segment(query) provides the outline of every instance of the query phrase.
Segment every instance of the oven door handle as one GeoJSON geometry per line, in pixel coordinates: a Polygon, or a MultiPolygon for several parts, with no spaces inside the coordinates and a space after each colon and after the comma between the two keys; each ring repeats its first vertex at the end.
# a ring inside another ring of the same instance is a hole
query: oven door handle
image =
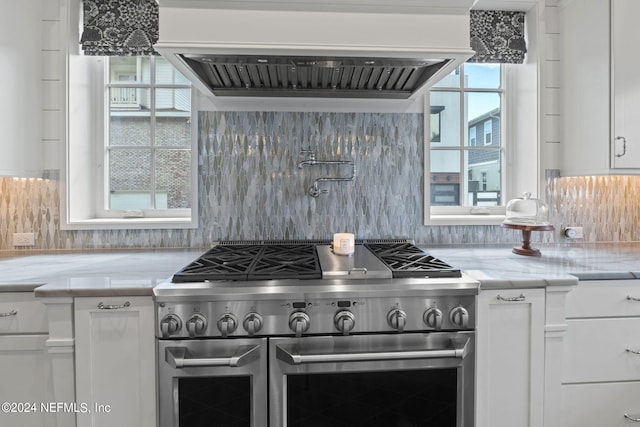
{"type": "Polygon", "coordinates": [[[301,354],[296,344],[276,345],[277,354],[277,358],[291,365],[298,365],[312,363],[328,363],[349,362],[372,361],[391,361],[396,360],[450,358],[464,359],[468,352],[468,348],[469,338],[451,338],[452,349],[431,349],[400,351],[396,351],[345,353],[333,353],[301,354]]]}
{"type": "Polygon", "coordinates": [[[239,367],[244,365],[259,356],[258,351],[260,345],[245,345],[237,348],[232,356],[228,357],[216,357],[194,358],[189,358],[187,354],[187,349],[183,347],[167,347],[165,350],[165,360],[171,366],[178,369],[196,367],[239,367]]]}

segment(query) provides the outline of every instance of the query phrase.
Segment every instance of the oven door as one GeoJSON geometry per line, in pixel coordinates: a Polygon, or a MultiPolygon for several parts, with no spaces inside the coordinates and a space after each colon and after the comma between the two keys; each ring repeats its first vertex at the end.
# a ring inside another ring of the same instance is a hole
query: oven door
{"type": "Polygon", "coordinates": [[[379,425],[405,427],[417,426],[474,427],[474,332],[446,332],[288,338],[271,339],[269,344],[270,372],[270,425],[285,427],[346,426],[350,427],[379,425]]]}
{"type": "Polygon", "coordinates": [[[206,426],[267,427],[266,373],[267,367],[267,339],[219,339],[197,340],[158,340],[158,369],[159,427],[202,427],[206,426]]]}

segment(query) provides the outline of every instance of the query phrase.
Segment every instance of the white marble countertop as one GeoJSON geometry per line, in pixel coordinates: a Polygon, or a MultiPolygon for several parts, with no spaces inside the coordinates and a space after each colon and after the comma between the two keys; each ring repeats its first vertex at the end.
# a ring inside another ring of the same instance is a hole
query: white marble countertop
{"type": "MultiPolygon", "coordinates": [[[[95,296],[152,295],[153,287],[169,278],[200,255],[205,249],[160,249],[156,250],[114,250],[29,253],[25,252],[0,252],[0,292],[31,291],[36,290],[36,296],[95,296]]],[[[511,253],[511,246],[473,246],[431,247],[420,245],[425,251],[460,269],[480,281],[482,288],[508,288],[537,287],[577,284],[576,278],[583,280],[603,279],[607,280],[640,278],[640,243],[606,243],[608,244],[542,245],[535,246],[543,252],[541,257],[527,257],[511,253]]]]}
{"type": "Polygon", "coordinates": [[[184,249],[162,250],[124,250],[53,252],[33,253],[0,253],[0,292],[31,291],[37,288],[35,296],[121,296],[152,295],[152,289],[159,283],[168,279],[175,273],[195,259],[205,250],[201,249],[184,249]]]}
{"type": "Polygon", "coordinates": [[[465,271],[481,282],[481,287],[525,287],[527,282],[531,285],[565,285],[577,279],[584,280],[611,280],[640,278],[640,243],[602,243],[592,244],[533,245],[543,253],[540,257],[516,255],[511,251],[512,247],[504,245],[490,247],[469,245],[453,247],[421,247],[432,255],[445,261],[465,271]]]}

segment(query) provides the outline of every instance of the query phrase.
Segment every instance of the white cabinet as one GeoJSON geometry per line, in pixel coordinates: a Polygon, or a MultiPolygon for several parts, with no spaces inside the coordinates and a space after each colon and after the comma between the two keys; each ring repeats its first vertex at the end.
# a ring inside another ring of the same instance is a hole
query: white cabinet
{"type": "Polygon", "coordinates": [[[45,307],[35,299],[32,292],[11,292],[9,293],[0,293],[0,402],[10,404],[8,413],[4,407],[0,414],[0,426],[43,427],[54,426],[55,418],[41,409],[41,404],[51,402],[53,397],[51,370],[44,344],[48,338],[45,307]]]}
{"type": "Polygon", "coordinates": [[[491,290],[481,291],[478,300],[477,349],[477,396],[476,409],[477,427],[541,427],[543,423],[544,357],[545,289],[512,289],[510,290],[491,290]]]}
{"type": "Polygon", "coordinates": [[[561,175],[590,175],[601,174],[640,173],[640,97],[640,83],[636,71],[640,65],[640,59],[635,52],[640,33],[636,18],[640,12],[640,3],[636,0],[569,0],[560,6],[562,53],[560,60],[563,72],[561,81],[563,130],[561,143],[562,155],[561,175]]]}
{"type": "Polygon", "coordinates": [[[567,322],[568,326],[563,359],[563,397],[565,405],[566,427],[630,426],[636,423],[624,417],[640,418],[640,340],[637,332],[640,327],[640,280],[620,280],[616,281],[582,281],[567,297],[567,322]]]}
{"type": "Polygon", "coordinates": [[[0,38],[2,45],[0,56],[0,92],[3,96],[3,100],[0,104],[0,135],[0,176],[42,177],[42,149],[41,145],[42,101],[43,84],[42,79],[42,0],[8,1],[4,0],[2,4],[2,12],[0,16],[0,38]]]}
{"type": "Polygon", "coordinates": [[[123,427],[156,427],[156,373],[153,302],[151,297],[106,297],[104,298],[75,298],[75,336],[76,400],[87,404],[92,412],[77,414],[77,426],[106,427],[116,426],[123,427]]]}
{"type": "Polygon", "coordinates": [[[612,90],[613,94],[612,105],[613,144],[612,163],[612,168],[640,168],[640,80],[638,76],[638,70],[640,66],[640,59],[637,54],[640,31],[638,27],[637,18],[640,14],[640,2],[636,0],[611,0],[612,28],[612,90]]]}

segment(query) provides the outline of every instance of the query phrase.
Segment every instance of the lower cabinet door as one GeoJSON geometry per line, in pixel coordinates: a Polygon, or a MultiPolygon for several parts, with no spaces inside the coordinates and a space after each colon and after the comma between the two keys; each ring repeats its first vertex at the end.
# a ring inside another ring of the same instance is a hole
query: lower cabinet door
{"type": "Polygon", "coordinates": [[[88,411],[78,411],[77,416],[77,427],[156,427],[156,373],[153,302],[151,297],[119,297],[97,298],[75,298],[76,386],[76,399],[79,405],[85,404],[88,411]]]}
{"type": "Polygon", "coordinates": [[[623,382],[621,383],[572,384],[563,386],[563,399],[565,406],[566,427],[628,427],[640,425],[636,420],[640,420],[640,382],[623,382]]]}
{"type": "Polygon", "coordinates": [[[0,402],[2,406],[0,413],[0,426],[33,427],[50,427],[55,426],[55,413],[47,412],[55,409],[47,406],[53,399],[52,379],[50,365],[45,348],[47,335],[0,335],[0,402]]]}
{"type": "Polygon", "coordinates": [[[511,290],[491,290],[481,291],[478,299],[477,348],[477,382],[476,427],[542,427],[543,421],[545,289],[513,289],[511,290]]]}

